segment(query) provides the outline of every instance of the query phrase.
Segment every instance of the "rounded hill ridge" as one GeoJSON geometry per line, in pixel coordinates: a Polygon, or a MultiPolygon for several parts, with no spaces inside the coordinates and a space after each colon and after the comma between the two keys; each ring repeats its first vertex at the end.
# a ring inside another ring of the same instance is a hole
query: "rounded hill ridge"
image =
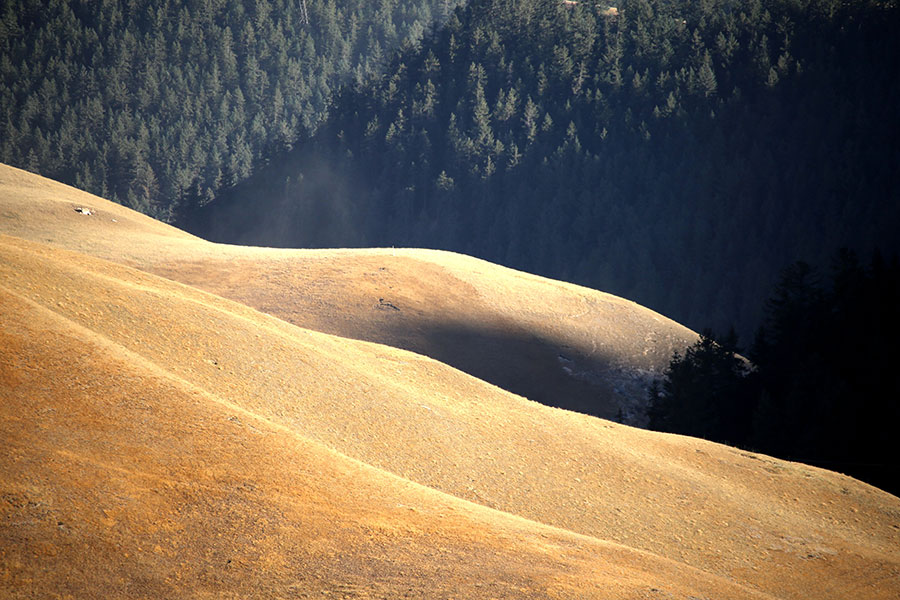
{"type": "Polygon", "coordinates": [[[434,342],[437,324],[473,331],[455,349],[486,339],[483,330],[542,341],[570,371],[592,350],[623,368],[651,369],[654,343],[666,335],[689,344],[694,334],[623,300],[451,254],[405,250],[287,251],[212,245],[119,207],[11,169],[0,170],[0,426],[3,431],[0,459],[0,588],[6,598],[66,594],[79,597],[192,597],[233,595],[261,597],[453,598],[895,598],[900,590],[900,499],[842,475],[691,438],[654,433],[529,401],[438,360],[358,333],[434,342]],[[602,333],[568,327],[581,319],[602,333]],[[559,357],[560,339],[572,348],[559,357]]]}
{"type": "Polygon", "coordinates": [[[0,166],[0,193],[6,208],[0,231],[113,260],[232,299],[302,327],[351,338],[383,343],[427,355],[516,393],[546,404],[643,425],[647,386],[665,368],[674,350],[682,350],[697,339],[693,331],[634,303],[603,292],[531,275],[451,252],[416,249],[348,249],[292,250],[212,244],[108,201],[8,166],[0,166]],[[93,212],[90,216],[74,211],[82,205],[93,212]]]}

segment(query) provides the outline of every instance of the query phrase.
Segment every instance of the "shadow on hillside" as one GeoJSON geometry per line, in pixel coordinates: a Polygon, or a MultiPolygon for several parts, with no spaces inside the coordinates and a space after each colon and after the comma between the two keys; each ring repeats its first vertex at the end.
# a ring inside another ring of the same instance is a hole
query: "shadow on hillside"
{"type": "Polygon", "coordinates": [[[358,214],[360,210],[347,199],[358,197],[363,191],[346,175],[334,172],[333,163],[323,156],[303,156],[302,169],[290,158],[274,173],[268,171],[225,191],[214,202],[204,203],[197,199],[189,199],[180,206],[175,223],[178,228],[212,242],[242,245],[287,248],[363,247],[373,245],[365,238],[358,214]],[[284,174],[294,172],[293,184],[291,177],[284,174]]]}
{"type": "Polygon", "coordinates": [[[373,341],[384,343],[387,338],[390,344],[428,356],[494,385],[542,404],[636,425],[644,425],[644,407],[648,388],[654,374],[648,371],[615,364],[611,358],[598,353],[591,355],[584,350],[538,336],[528,331],[510,331],[487,327],[477,327],[467,323],[428,322],[417,324],[415,336],[410,335],[411,328],[398,325],[387,325],[382,339],[373,341]]]}

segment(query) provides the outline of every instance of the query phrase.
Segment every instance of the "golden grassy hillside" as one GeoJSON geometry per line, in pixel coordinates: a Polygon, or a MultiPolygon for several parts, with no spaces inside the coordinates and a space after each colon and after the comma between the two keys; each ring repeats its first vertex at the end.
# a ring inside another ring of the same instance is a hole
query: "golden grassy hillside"
{"type": "Polygon", "coordinates": [[[648,377],[663,370],[675,349],[681,350],[697,339],[694,333],[672,321],[631,302],[590,289],[533,276],[457,254],[422,250],[279,250],[210,244],[113,203],[10,167],[0,166],[1,232],[72,249],[120,262],[233,299],[305,328],[394,346],[430,356],[499,386],[538,401],[610,417],[620,414],[632,422],[642,423],[648,377]],[[90,216],[74,212],[78,206],[92,209],[90,216]]]}
{"type": "MultiPolygon", "coordinates": [[[[0,597],[146,597],[555,598],[894,598],[900,594],[900,499],[844,476],[689,438],[653,433],[529,402],[423,355],[298,327],[247,305],[128,266],[189,259],[233,252],[251,265],[254,252],[266,263],[281,253],[286,271],[303,265],[291,252],[215,247],[123,209],[15,171],[0,197],[0,465],[0,597]],[[16,188],[60,197],[58,212],[50,202],[31,208],[16,188]],[[98,206],[91,217],[76,213],[70,204],[98,206]]],[[[528,301],[508,296],[535,279],[449,254],[440,266],[461,280],[496,280],[505,293],[482,301],[499,311],[525,310],[528,301]]],[[[321,252],[349,264],[391,252],[321,252]]],[[[423,260],[409,250],[408,278],[423,260]]],[[[538,312],[521,316],[539,323],[538,312]]],[[[547,332],[564,325],[542,324],[547,332]]]]}
{"type": "MultiPolygon", "coordinates": [[[[0,243],[3,378],[0,424],[2,428],[0,589],[3,597],[280,597],[417,597],[606,597],[638,593],[649,584],[682,596],[697,589],[734,598],[754,597],[738,586],[664,559],[494,511],[415,484],[342,455],[302,435],[303,426],[288,426],[274,414],[294,404],[288,396],[268,399],[274,418],[265,417],[193,385],[189,366],[185,378],[106,336],[117,325],[125,332],[141,307],[124,299],[160,303],[164,314],[146,314],[146,326],[168,327],[177,318],[187,329],[254,326],[264,344],[292,344],[263,317],[195,305],[196,296],[180,297],[178,290],[121,270],[111,271],[95,264],[59,269],[57,263],[81,262],[79,257],[4,238],[0,243]],[[19,269],[48,274],[48,287],[17,281],[19,269]],[[101,332],[91,327],[98,319],[107,322],[101,332]]],[[[167,328],[175,354],[185,333],[167,328]]],[[[135,330],[136,347],[152,343],[135,330]]],[[[302,360],[293,364],[302,378],[302,360]]]]}

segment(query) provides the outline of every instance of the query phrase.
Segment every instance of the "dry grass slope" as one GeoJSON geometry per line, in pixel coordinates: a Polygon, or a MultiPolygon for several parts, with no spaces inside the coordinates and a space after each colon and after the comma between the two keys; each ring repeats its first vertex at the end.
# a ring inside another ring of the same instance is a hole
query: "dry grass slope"
{"type": "Polygon", "coordinates": [[[408,349],[434,358],[533,400],[615,418],[618,412],[640,423],[647,379],[665,367],[674,349],[682,349],[697,339],[693,332],[647,309],[608,294],[515,271],[457,254],[419,250],[279,250],[210,244],[117,205],[27,173],[0,165],[0,194],[6,207],[0,218],[0,232],[61,246],[133,266],[240,302],[305,328],[408,349]],[[75,207],[90,207],[92,216],[78,214],[75,207]]]}
{"type": "MultiPolygon", "coordinates": [[[[368,272],[368,259],[386,260],[391,251],[309,253],[216,247],[126,210],[22,172],[7,170],[0,181],[0,271],[0,596],[148,597],[227,596],[298,597],[332,594],[347,597],[763,598],[896,598],[900,592],[900,499],[840,475],[688,438],[656,434],[532,403],[420,354],[298,327],[254,308],[120,263],[152,270],[167,262],[233,257],[248,261],[237,273],[253,272],[253,255],[283,282],[294,281],[291,271],[316,262],[345,265],[346,273],[368,272]],[[72,204],[96,208],[91,217],[74,212],[72,204]]],[[[479,288],[485,313],[494,310],[565,337],[564,323],[541,323],[541,313],[516,294],[537,285],[573,289],[460,257],[403,252],[405,278],[429,267],[479,288]],[[487,294],[485,282],[496,280],[500,295],[487,294]]],[[[353,302],[353,281],[321,280],[322,295],[353,302]]]]}
{"type": "MultiPolygon", "coordinates": [[[[6,447],[2,467],[4,597],[48,596],[59,592],[79,597],[177,597],[234,594],[262,597],[302,597],[330,590],[356,597],[579,597],[621,597],[651,586],[684,597],[697,588],[735,598],[756,597],[736,585],[651,555],[543,525],[442,494],[346,457],[303,435],[305,426],[281,415],[302,399],[288,391],[250,408],[235,403],[235,388],[248,392],[242,376],[215,374],[232,393],[212,394],[191,382],[206,379],[189,365],[195,342],[209,352],[223,341],[199,335],[205,327],[240,334],[229,343],[239,351],[253,330],[253,344],[290,347],[290,355],[273,356],[273,368],[291,367],[302,378],[304,363],[335,360],[327,348],[320,357],[313,346],[291,340],[304,332],[272,326],[270,318],[244,310],[228,313],[227,302],[205,308],[199,295],[126,269],[105,266],[82,256],[4,237],[0,239],[3,379],[2,428],[6,447]],[[142,348],[162,348],[149,332],[156,329],[166,337],[171,362],[148,358],[142,348]]],[[[325,392],[349,392],[334,381],[325,392]]]]}

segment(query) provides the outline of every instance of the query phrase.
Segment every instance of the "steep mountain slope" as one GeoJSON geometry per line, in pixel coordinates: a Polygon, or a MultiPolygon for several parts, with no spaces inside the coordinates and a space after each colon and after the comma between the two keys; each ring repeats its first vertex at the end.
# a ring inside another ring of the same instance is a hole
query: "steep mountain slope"
{"type": "MultiPolygon", "coordinates": [[[[0,237],[0,370],[3,441],[0,583],[9,597],[63,590],[78,596],[314,595],[323,590],[358,597],[664,597],[893,598],[900,592],[900,499],[841,475],[693,439],[647,432],[526,401],[433,360],[402,350],[302,329],[241,304],[119,264],[10,234],[0,237]]],[[[72,210],[91,198],[64,195],[67,189],[12,171],[13,182],[0,198],[4,229],[120,255],[118,261],[148,261],[155,243],[160,261],[212,252],[205,243],[115,207],[98,204],[90,216],[72,210]],[[52,203],[22,201],[42,193],[64,203],[56,219],[52,203]],[[85,235],[87,221],[102,229],[85,235]]]]}
{"type": "Polygon", "coordinates": [[[544,279],[451,253],[408,250],[287,251],[210,244],[112,203],[10,167],[0,166],[0,193],[5,209],[0,231],[38,241],[44,241],[122,262],[241,302],[300,326],[348,337],[384,343],[425,354],[536,401],[641,424],[647,384],[665,368],[673,351],[685,348],[697,338],[691,331],[632,302],[582,287],[544,279]],[[73,210],[83,205],[95,214],[86,215],[73,210]],[[128,235],[127,249],[122,247],[122,235],[128,235]]]}

